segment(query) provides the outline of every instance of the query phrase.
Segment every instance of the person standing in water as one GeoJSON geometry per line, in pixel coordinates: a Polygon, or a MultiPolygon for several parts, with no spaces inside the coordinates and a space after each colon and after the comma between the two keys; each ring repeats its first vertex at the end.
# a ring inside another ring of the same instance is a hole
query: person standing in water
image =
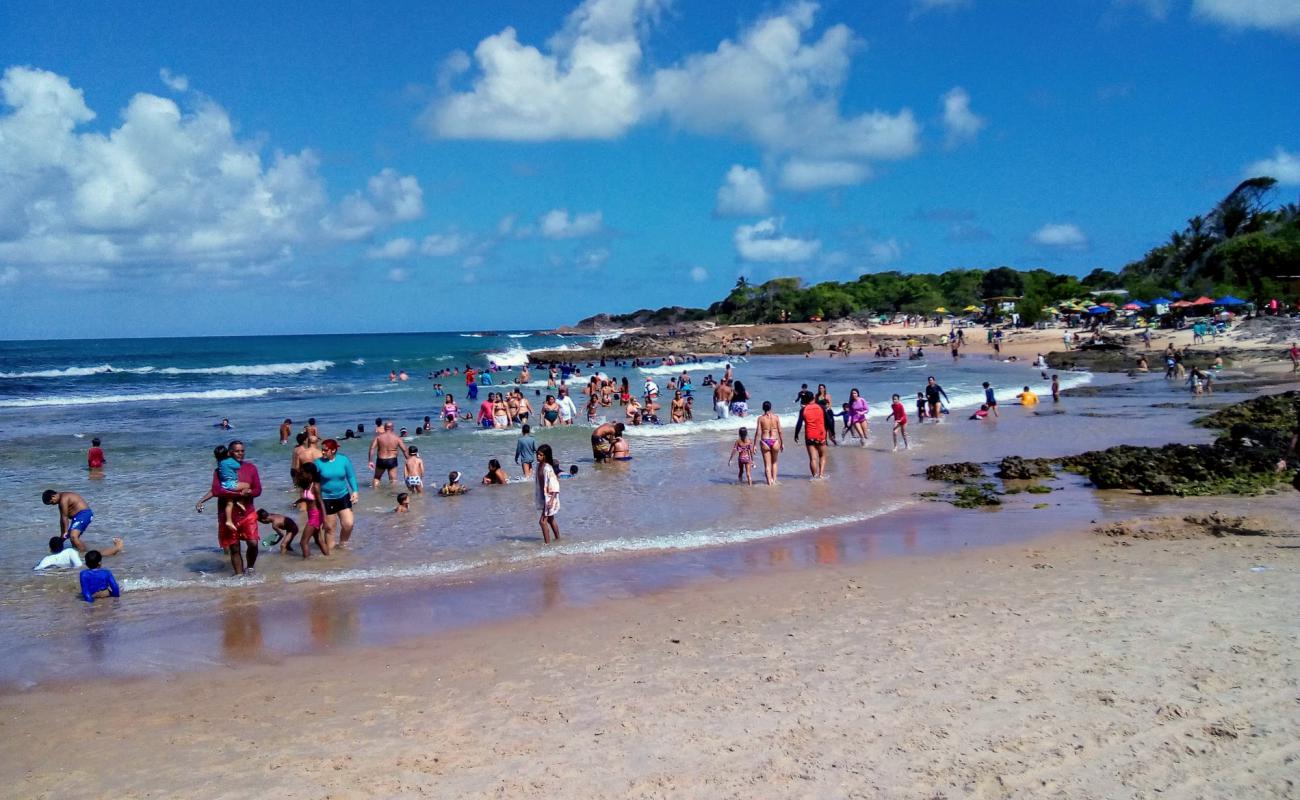
{"type": "Polygon", "coordinates": [[[537,466],[535,480],[535,501],[540,513],[539,524],[544,542],[549,545],[552,534],[557,542],[561,538],[556,519],[560,506],[559,468],[549,444],[541,444],[537,450],[537,466]]]}
{"type": "Polygon", "coordinates": [[[795,442],[799,441],[800,432],[804,432],[806,449],[808,453],[810,474],[814,480],[824,479],[827,444],[824,410],[814,400],[814,395],[805,391],[800,399],[802,407],[794,433],[795,442]]]}
{"type": "Polygon", "coordinates": [[[951,402],[943,388],[937,382],[934,376],[929,376],[927,380],[927,384],[925,388],[925,397],[928,407],[928,415],[937,423],[941,421],[941,407],[940,398],[942,395],[943,400],[951,402]]]}
{"type": "Polygon", "coordinates": [[[906,431],[906,426],[908,420],[906,410],[898,394],[893,394],[891,408],[891,419],[893,423],[892,437],[893,441],[893,451],[897,451],[899,437],[903,442],[904,449],[910,449],[906,431]]]}
{"type": "Polygon", "coordinates": [[[536,459],[537,445],[536,439],[531,434],[531,428],[529,424],[524,424],[521,429],[521,434],[516,443],[515,463],[521,465],[524,478],[532,478],[533,466],[536,459]]]}
{"type": "Polygon", "coordinates": [[[233,440],[227,447],[227,456],[239,464],[236,476],[237,485],[246,485],[248,489],[238,490],[229,490],[222,485],[222,477],[219,470],[213,470],[210,492],[218,501],[217,518],[219,547],[228,550],[233,570],[236,575],[253,573],[260,546],[261,537],[258,525],[257,510],[252,501],[262,494],[259,471],[251,462],[245,462],[245,444],[239,440],[233,440]],[[235,503],[239,511],[232,529],[226,525],[227,507],[235,503]],[[246,558],[241,552],[241,541],[245,543],[246,558]]]}
{"type": "Polygon", "coordinates": [[[729,466],[734,458],[738,464],[737,483],[745,482],[752,487],[752,466],[754,447],[754,443],[748,439],[748,431],[747,427],[740,427],[738,434],[738,439],[734,444],[728,460],[729,466]]]}
{"type": "Polygon", "coordinates": [[[335,439],[327,439],[322,444],[322,456],[314,462],[318,473],[325,517],[324,532],[331,546],[346,547],[354,526],[353,504],[359,500],[359,489],[354,469],[348,457],[338,453],[339,445],[335,439]],[[338,538],[333,536],[338,525],[338,538]]]}
{"type": "Polygon", "coordinates": [[[88,548],[81,542],[81,537],[93,520],[93,513],[85,499],[78,494],[68,491],[57,491],[49,488],[42,493],[42,504],[58,506],[59,512],[59,531],[61,538],[70,540],[77,551],[84,553],[88,548]]]}
{"type": "Polygon", "coordinates": [[[777,483],[779,453],[783,448],[783,439],[779,416],[772,412],[772,405],[770,401],[764,401],[762,405],[763,413],[756,419],[756,435],[764,465],[764,474],[767,485],[773,485],[777,483]]]}

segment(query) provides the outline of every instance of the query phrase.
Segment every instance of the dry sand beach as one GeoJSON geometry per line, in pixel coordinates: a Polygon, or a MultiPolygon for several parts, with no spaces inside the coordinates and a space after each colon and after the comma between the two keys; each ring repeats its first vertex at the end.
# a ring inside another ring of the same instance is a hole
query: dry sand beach
{"type": "Polygon", "coordinates": [[[3,795],[15,797],[823,797],[1288,798],[1300,793],[1300,668],[1297,664],[1300,540],[1292,527],[1300,495],[1288,493],[1262,499],[1162,501],[1151,506],[1160,516],[1020,545],[758,576],[578,608],[379,649],[344,650],[215,672],[41,689],[0,698],[3,795]],[[1209,527],[1181,519],[1213,510],[1250,514],[1243,527],[1271,534],[1211,536],[1209,527]]]}

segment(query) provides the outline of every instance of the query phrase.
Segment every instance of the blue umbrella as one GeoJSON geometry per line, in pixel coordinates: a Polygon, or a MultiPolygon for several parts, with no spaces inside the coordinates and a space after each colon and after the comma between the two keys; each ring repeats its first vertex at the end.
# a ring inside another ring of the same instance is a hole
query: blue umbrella
{"type": "Polygon", "coordinates": [[[1133,300],[1129,303],[1140,308],[1149,308],[1151,304],[1145,302],[1140,300],[1133,300]]]}
{"type": "Polygon", "coordinates": [[[1100,315],[1110,313],[1112,309],[1102,306],[1094,306],[1088,309],[1088,313],[1094,315],[1100,315]]]}
{"type": "Polygon", "coordinates": [[[1177,300],[1182,298],[1183,294],[1178,291],[1171,292],[1171,297],[1177,300]]]}
{"type": "Polygon", "coordinates": [[[1166,306],[1171,304],[1171,300],[1163,297],[1153,299],[1155,300],[1151,301],[1151,305],[1166,305],[1166,306]]]}
{"type": "Polygon", "coordinates": [[[1236,306],[1249,304],[1247,303],[1249,302],[1232,296],[1226,296],[1216,301],[1215,305],[1224,306],[1236,306]]]}

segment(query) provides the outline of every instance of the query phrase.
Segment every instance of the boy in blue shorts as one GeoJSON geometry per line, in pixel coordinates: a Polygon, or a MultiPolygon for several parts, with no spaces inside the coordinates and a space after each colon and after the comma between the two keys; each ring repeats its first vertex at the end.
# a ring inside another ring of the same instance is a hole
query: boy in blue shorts
{"type": "Polygon", "coordinates": [[[85,552],[87,547],[82,543],[81,537],[93,519],[93,513],[88,504],[80,495],[72,492],[48,489],[42,493],[42,500],[45,505],[57,505],[60,512],[59,531],[61,538],[68,539],[79,552],[85,552]]]}

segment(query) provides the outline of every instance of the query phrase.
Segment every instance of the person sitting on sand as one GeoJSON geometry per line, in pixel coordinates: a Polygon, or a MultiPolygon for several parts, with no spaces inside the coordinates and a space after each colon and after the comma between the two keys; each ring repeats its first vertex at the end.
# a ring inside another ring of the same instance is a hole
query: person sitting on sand
{"type": "Polygon", "coordinates": [[[460,482],[462,474],[457,471],[453,471],[449,473],[448,482],[439,489],[439,495],[445,497],[460,495],[467,493],[469,489],[460,482]]]}
{"type": "Polygon", "coordinates": [[[981,404],[980,408],[973,413],[968,419],[982,421],[988,417],[989,411],[989,406],[986,404],[981,404]]]}

